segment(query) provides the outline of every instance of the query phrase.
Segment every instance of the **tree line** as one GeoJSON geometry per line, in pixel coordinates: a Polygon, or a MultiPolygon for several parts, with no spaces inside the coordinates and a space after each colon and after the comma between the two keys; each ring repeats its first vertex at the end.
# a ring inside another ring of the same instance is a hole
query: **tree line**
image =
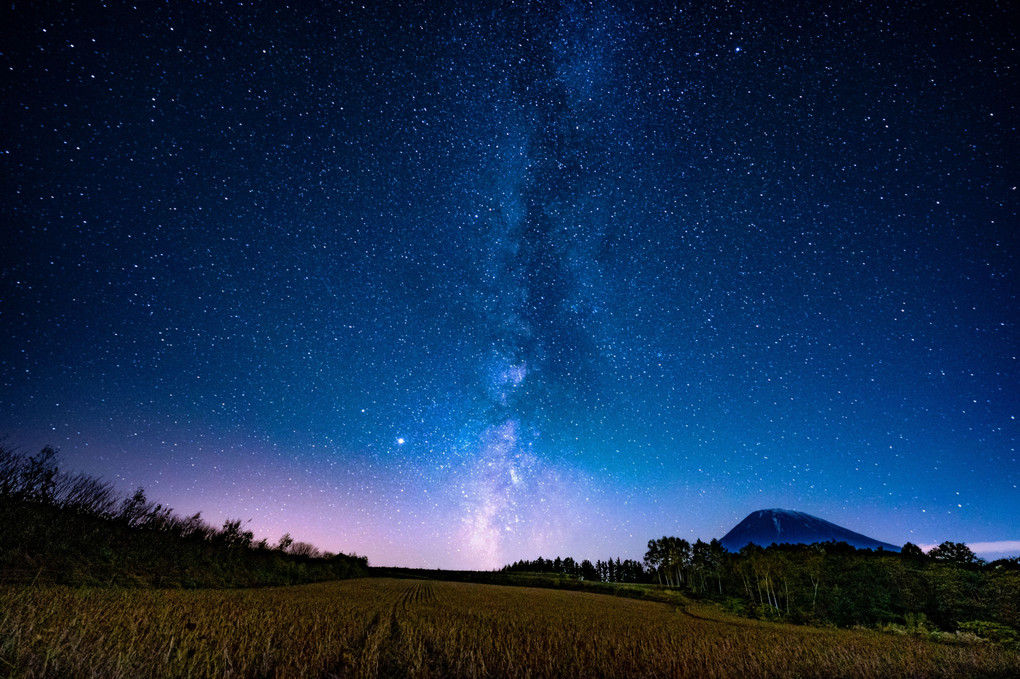
{"type": "Polygon", "coordinates": [[[168,507],[148,499],[142,487],[127,497],[119,493],[112,484],[86,474],[72,474],[59,470],[56,451],[49,446],[31,457],[0,445],[0,582],[40,582],[79,585],[124,585],[178,587],[222,587],[291,584],[364,575],[369,570],[366,557],[322,552],[312,544],[293,540],[287,533],[274,545],[264,539],[257,541],[240,519],[228,519],[220,528],[209,524],[198,513],[182,517],[168,507]]]}
{"type": "Polygon", "coordinates": [[[563,559],[557,558],[550,560],[539,557],[534,561],[522,560],[506,566],[501,571],[505,573],[525,572],[538,573],[555,573],[569,576],[581,580],[614,583],[634,583],[643,581],[645,572],[641,563],[630,559],[622,560],[618,557],[614,559],[598,560],[593,563],[587,559],[578,562],[570,557],[563,559]]]}
{"type": "Polygon", "coordinates": [[[970,630],[1014,644],[1020,636],[1020,559],[1004,559],[985,564],[963,543],[945,542],[926,554],[917,546],[907,542],[899,553],[856,548],[840,542],[759,546],[749,544],[737,552],[727,551],[717,540],[689,542],[681,538],[667,537],[649,540],[643,562],[615,559],[594,563],[566,558],[520,561],[505,567],[503,571],[555,574],[559,577],[607,582],[638,583],[682,591],[689,596],[717,601],[730,611],[749,617],[816,625],[898,627],[913,631],[970,630]]]}

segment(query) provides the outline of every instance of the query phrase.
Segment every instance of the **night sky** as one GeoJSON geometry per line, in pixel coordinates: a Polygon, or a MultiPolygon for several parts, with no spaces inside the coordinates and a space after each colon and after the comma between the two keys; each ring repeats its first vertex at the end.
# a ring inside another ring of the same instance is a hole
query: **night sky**
{"type": "Polygon", "coordinates": [[[1020,553],[1020,362],[1018,356],[1017,38],[1009,2],[869,3],[489,3],[307,3],[10,3],[0,11],[0,201],[0,435],[24,453],[55,445],[65,469],[89,473],[215,523],[238,517],[272,543],[285,532],[327,550],[363,553],[375,565],[489,568],[536,555],[641,558],[650,537],[718,538],[753,509],[780,507],[805,511],[892,544],[1015,541],[983,549],[1020,553]]]}

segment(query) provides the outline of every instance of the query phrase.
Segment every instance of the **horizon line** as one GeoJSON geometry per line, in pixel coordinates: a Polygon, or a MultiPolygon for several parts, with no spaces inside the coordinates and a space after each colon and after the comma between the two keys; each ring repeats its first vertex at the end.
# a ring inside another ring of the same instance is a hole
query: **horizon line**
{"type": "MultiPolygon", "coordinates": [[[[992,553],[1015,552],[1020,556],[1020,540],[1006,540],[1002,541],[986,541],[964,542],[975,554],[986,553],[992,553]]],[[[918,546],[926,553],[939,546],[939,544],[926,544],[918,546]]]]}

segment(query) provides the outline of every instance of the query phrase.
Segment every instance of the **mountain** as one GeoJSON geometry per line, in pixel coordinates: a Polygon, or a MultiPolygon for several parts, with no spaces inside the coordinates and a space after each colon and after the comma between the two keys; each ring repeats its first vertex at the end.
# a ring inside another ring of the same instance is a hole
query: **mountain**
{"type": "Polygon", "coordinates": [[[899,553],[900,547],[879,541],[817,517],[802,512],[780,509],[763,509],[751,513],[726,534],[720,541],[727,550],[736,552],[750,542],[764,547],[776,543],[806,544],[831,541],[844,542],[857,548],[880,549],[899,553]]]}

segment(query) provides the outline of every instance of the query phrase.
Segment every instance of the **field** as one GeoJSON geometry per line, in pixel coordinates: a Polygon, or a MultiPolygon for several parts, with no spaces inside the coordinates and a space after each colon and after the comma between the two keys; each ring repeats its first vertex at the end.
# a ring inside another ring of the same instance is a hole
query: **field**
{"type": "Polygon", "coordinates": [[[8,588],[0,591],[0,676],[19,677],[735,677],[1020,677],[1020,655],[985,643],[964,640],[948,643],[868,631],[821,629],[756,622],[726,616],[709,607],[682,606],[578,592],[418,580],[364,579],[293,587],[252,590],[136,590],[45,588],[8,588]]]}

